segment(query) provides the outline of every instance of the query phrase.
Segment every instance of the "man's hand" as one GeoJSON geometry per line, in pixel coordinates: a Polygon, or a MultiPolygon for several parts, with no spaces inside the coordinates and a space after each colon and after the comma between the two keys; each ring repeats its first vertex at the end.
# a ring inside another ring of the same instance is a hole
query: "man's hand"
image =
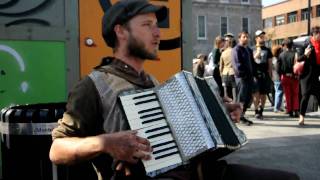
{"type": "Polygon", "coordinates": [[[148,140],[144,138],[142,138],[136,135],[138,133],[135,131],[125,131],[116,133],[108,134],[104,134],[99,136],[102,146],[103,150],[102,151],[111,155],[114,159],[131,163],[135,163],[140,159],[145,160],[149,160],[150,158],[150,154],[149,154],[152,150],[152,149],[148,140]]]}
{"type": "Polygon", "coordinates": [[[240,122],[240,118],[243,110],[243,105],[239,103],[225,102],[225,106],[230,114],[231,119],[236,123],[240,122]]]}
{"type": "Polygon", "coordinates": [[[305,50],[304,55],[308,57],[310,56],[312,49],[312,48],[308,46],[305,50]]]}
{"type": "Polygon", "coordinates": [[[124,171],[125,176],[130,176],[131,175],[131,171],[129,167],[126,163],[122,162],[118,162],[116,166],[116,171],[122,172],[121,171],[123,172],[124,171]]]}

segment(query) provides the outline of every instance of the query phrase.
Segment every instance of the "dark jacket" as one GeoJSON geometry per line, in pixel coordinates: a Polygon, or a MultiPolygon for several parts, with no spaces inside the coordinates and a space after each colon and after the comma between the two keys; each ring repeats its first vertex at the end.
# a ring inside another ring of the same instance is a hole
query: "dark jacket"
{"type": "Polygon", "coordinates": [[[292,50],[285,50],[287,51],[283,51],[279,56],[278,61],[278,67],[277,72],[280,74],[278,75],[293,74],[293,69],[295,56],[295,52],[292,50]]]}
{"type": "Polygon", "coordinates": [[[305,61],[303,73],[300,75],[300,79],[301,93],[303,95],[307,93],[315,94],[320,92],[320,83],[319,79],[320,73],[320,65],[317,64],[316,59],[316,54],[314,48],[312,51],[309,57],[306,57],[304,54],[305,49],[307,48],[309,44],[311,44],[310,40],[308,39],[303,47],[297,48],[297,51],[299,55],[298,60],[299,62],[304,61],[305,61]]]}
{"type": "Polygon", "coordinates": [[[255,71],[255,69],[253,65],[253,54],[252,50],[248,47],[244,47],[238,44],[238,45],[235,46],[232,51],[232,62],[235,72],[235,76],[244,80],[253,80],[253,76],[255,71]]]}

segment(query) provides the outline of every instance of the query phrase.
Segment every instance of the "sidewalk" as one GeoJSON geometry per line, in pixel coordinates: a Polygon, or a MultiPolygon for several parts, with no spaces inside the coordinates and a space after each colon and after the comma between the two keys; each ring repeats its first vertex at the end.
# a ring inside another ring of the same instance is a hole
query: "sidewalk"
{"type": "Polygon", "coordinates": [[[298,118],[290,118],[285,114],[274,113],[270,107],[267,107],[264,113],[264,120],[255,120],[253,111],[249,110],[245,116],[254,121],[253,126],[246,126],[239,123],[239,128],[245,132],[249,140],[248,144],[243,147],[239,150],[224,158],[230,163],[238,163],[256,166],[258,167],[285,170],[294,172],[298,174],[302,180],[320,180],[320,111],[313,113],[308,113],[305,119],[306,126],[298,126],[298,118]]]}

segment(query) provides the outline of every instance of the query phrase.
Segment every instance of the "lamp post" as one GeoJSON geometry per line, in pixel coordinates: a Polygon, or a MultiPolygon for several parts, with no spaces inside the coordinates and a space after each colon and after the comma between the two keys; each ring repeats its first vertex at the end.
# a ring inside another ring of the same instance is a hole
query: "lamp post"
{"type": "Polygon", "coordinates": [[[312,14],[311,9],[311,0],[308,0],[308,32],[307,30],[308,34],[309,35],[310,35],[311,21],[311,12],[312,14]]]}

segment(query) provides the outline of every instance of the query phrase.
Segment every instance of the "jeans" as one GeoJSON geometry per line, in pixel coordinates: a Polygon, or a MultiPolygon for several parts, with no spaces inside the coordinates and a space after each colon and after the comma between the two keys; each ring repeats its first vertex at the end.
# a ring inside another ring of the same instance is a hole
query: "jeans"
{"type": "Polygon", "coordinates": [[[237,84],[238,88],[238,92],[237,101],[238,102],[243,104],[243,111],[242,118],[245,113],[247,108],[249,108],[250,102],[251,104],[252,96],[253,91],[252,93],[253,80],[250,80],[236,79],[237,84]]]}
{"type": "Polygon", "coordinates": [[[282,104],[283,98],[283,89],[280,81],[279,80],[275,80],[277,81],[274,81],[275,94],[274,109],[275,112],[279,110],[280,110],[282,104]]]}

